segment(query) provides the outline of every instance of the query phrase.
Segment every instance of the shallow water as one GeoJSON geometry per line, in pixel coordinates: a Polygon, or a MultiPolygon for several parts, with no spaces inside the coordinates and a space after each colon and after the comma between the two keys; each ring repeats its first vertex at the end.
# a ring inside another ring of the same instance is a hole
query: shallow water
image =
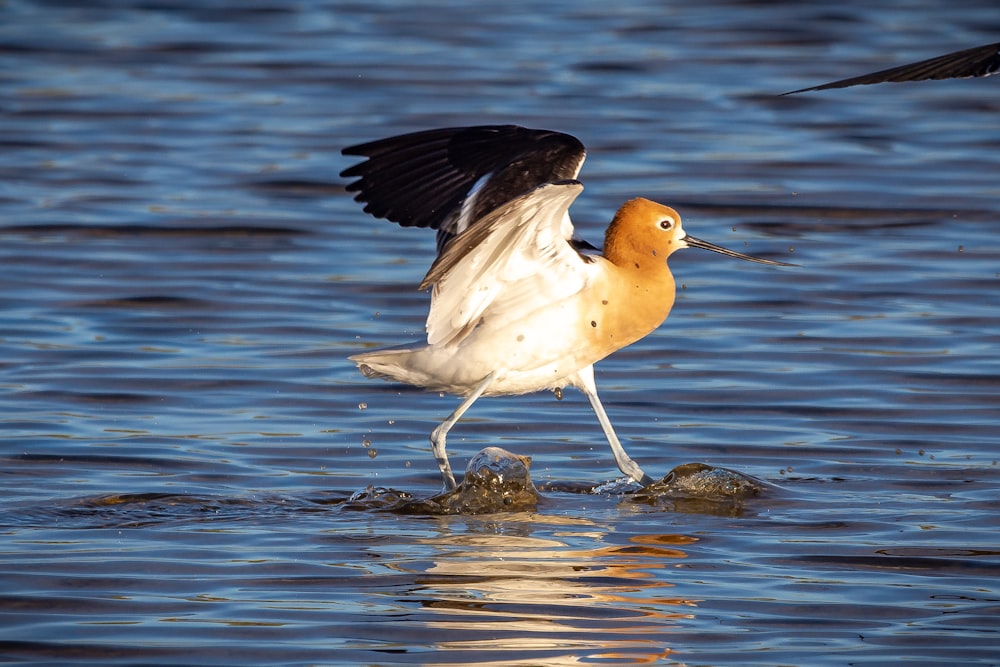
{"type": "Polygon", "coordinates": [[[689,665],[1000,664],[1000,455],[1000,363],[998,357],[1000,78],[863,87],[783,98],[777,93],[992,41],[1000,31],[995,2],[891,3],[883,10],[860,3],[506,3],[503,13],[467,3],[204,3],[6,3],[0,29],[0,445],[4,484],[0,512],[0,656],[10,664],[680,664],[689,665]],[[455,467],[491,444],[532,457],[531,475],[543,494],[534,510],[472,516],[402,515],[350,501],[370,486],[430,498],[441,486],[426,436],[456,399],[364,379],[344,357],[362,348],[419,338],[428,297],[414,289],[433,257],[434,235],[367,218],[343,190],[344,145],[426,127],[508,121],[571,132],[588,146],[584,193],[573,208],[577,229],[595,243],[620,201],[641,194],[676,206],[692,234],[736,249],[796,261],[798,269],[762,267],[692,250],[670,258],[679,286],[676,308],[662,329],[596,367],[603,400],[629,452],[656,478],[680,464],[702,462],[760,479],[766,491],[732,505],[581,490],[619,477],[586,399],[574,392],[482,400],[453,431],[448,447],[455,467]]]}

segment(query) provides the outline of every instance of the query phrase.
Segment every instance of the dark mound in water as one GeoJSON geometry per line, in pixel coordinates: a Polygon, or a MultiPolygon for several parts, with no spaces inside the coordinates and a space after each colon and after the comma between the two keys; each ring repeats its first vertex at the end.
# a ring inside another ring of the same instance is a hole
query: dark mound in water
{"type": "Polygon", "coordinates": [[[660,480],[629,495],[630,499],[637,502],[666,506],[675,511],[694,513],[719,514],[739,514],[745,500],[763,494],[770,486],[764,482],[742,473],[701,463],[689,463],[677,466],[660,480]]]}
{"type": "Polygon", "coordinates": [[[480,451],[469,461],[464,478],[456,489],[427,499],[415,499],[408,493],[376,487],[370,487],[354,495],[348,502],[349,509],[372,509],[407,514],[449,515],[454,514],[484,514],[500,512],[531,510],[535,508],[540,497],[530,478],[530,457],[520,456],[497,447],[489,447],[480,451]]]}
{"type": "MultiPolygon", "coordinates": [[[[469,515],[535,510],[541,497],[531,480],[529,472],[531,459],[496,447],[489,447],[480,451],[470,460],[463,480],[455,490],[424,499],[415,498],[407,492],[379,487],[369,487],[353,495],[345,505],[345,509],[385,511],[414,515],[469,515]]],[[[625,478],[595,486],[576,483],[549,482],[543,485],[544,490],[557,493],[575,493],[618,496],[624,501],[651,505],[670,511],[726,515],[742,513],[744,501],[757,496],[774,487],[742,473],[701,463],[688,463],[676,467],[660,480],[641,488],[634,482],[625,478]]]]}

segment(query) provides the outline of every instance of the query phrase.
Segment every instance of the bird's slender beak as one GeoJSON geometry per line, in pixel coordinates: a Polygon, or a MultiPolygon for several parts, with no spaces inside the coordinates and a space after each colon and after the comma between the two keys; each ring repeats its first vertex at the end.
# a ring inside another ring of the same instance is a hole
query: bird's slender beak
{"type": "Polygon", "coordinates": [[[744,260],[763,264],[779,266],[798,266],[795,264],[787,263],[779,261],[760,258],[740,253],[688,235],[686,235],[683,240],[691,247],[704,249],[744,260]]]}

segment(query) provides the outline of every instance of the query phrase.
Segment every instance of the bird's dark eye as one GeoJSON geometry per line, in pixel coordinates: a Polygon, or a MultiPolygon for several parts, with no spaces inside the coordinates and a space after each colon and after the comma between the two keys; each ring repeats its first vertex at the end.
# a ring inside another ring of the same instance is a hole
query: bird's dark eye
{"type": "Polygon", "coordinates": [[[664,219],[659,222],[660,228],[664,230],[670,230],[673,226],[675,222],[671,219],[664,219]]]}

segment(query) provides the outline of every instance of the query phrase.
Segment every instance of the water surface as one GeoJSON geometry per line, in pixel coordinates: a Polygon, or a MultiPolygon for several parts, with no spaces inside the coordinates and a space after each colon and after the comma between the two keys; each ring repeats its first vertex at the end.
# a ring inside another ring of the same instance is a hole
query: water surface
{"type": "Polygon", "coordinates": [[[994,2],[908,3],[591,2],[509,3],[498,9],[458,2],[218,2],[8,2],[0,26],[0,450],[4,483],[0,512],[0,653],[9,664],[522,664],[835,665],[1000,664],[1000,468],[997,464],[1000,318],[993,298],[1000,284],[998,78],[863,87],[784,98],[782,92],[997,40],[1000,19],[994,2]],[[577,392],[482,400],[453,431],[448,445],[455,468],[487,445],[529,455],[543,498],[533,510],[473,516],[414,516],[360,509],[348,499],[371,485],[429,498],[441,484],[426,438],[456,399],[364,379],[344,357],[362,348],[419,338],[428,296],[414,289],[433,257],[434,235],[367,218],[344,191],[342,147],[427,126],[509,122],[570,132],[589,146],[584,192],[573,209],[577,229],[594,243],[621,201],[640,194],[675,206],[692,234],[742,251],[790,259],[801,268],[776,270],[690,249],[670,259],[679,287],[675,310],[660,331],[597,365],[597,379],[606,407],[629,452],[654,476],[696,461],[754,476],[769,490],[729,506],[578,491],[617,478],[618,472],[587,401],[577,392]]]}

